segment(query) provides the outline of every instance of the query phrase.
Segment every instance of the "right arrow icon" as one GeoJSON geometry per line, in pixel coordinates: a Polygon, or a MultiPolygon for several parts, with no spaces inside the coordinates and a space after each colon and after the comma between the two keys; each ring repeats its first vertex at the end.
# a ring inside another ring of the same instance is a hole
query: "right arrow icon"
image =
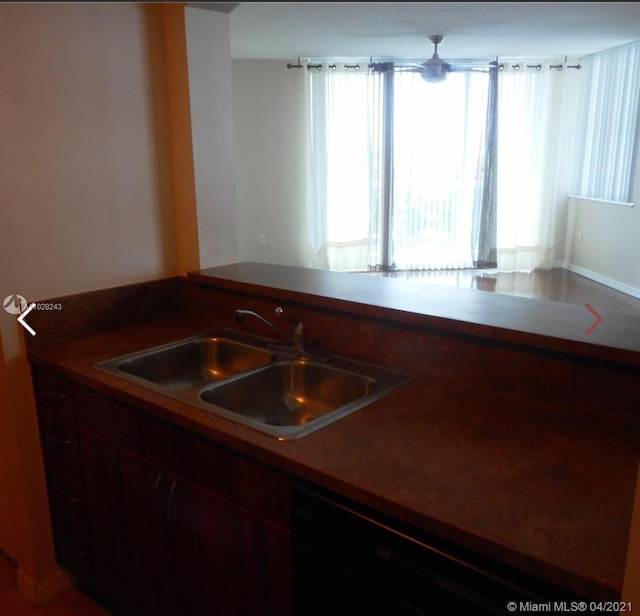
{"type": "Polygon", "coordinates": [[[585,306],[596,318],[596,321],[586,330],[585,335],[589,335],[600,323],[603,319],[603,317],[596,312],[590,305],[591,304],[586,303],[585,306]]]}

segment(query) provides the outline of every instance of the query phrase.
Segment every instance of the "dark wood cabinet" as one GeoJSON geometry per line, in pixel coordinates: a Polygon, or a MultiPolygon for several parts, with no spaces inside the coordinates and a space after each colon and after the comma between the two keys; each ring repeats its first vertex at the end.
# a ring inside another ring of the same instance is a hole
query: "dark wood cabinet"
{"type": "Polygon", "coordinates": [[[71,573],[80,583],[89,584],[93,578],[92,564],[89,553],[88,518],[87,514],[78,428],[75,422],[75,405],[73,384],[68,380],[45,371],[35,371],[34,382],[42,448],[44,457],[50,514],[57,560],[59,564],[71,573]]]}
{"type": "Polygon", "coordinates": [[[175,530],[176,563],[183,581],[195,580],[195,584],[182,584],[179,590],[180,613],[194,616],[207,613],[225,614],[231,616],[249,614],[266,616],[289,613],[288,597],[291,592],[291,581],[287,571],[291,557],[289,534],[271,522],[216,495],[178,477],[168,476],[169,498],[167,502],[166,517],[175,530]]]}
{"type": "MultiPolygon", "coordinates": [[[[67,422],[74,430],[73,446],[77,477],[56,491],[82,502],[83,519],[69,526],[85,538],[85,559],[91,563],[91,574],[83,577],[84,584],[119,613],[141,616],[183,615],[202,616],[210,614],[266,616],[292,614],[292,558],[288,521],[289,478],[237,453],[86,388],[76,386],[71,388],[76,407],[67,422]]],[[[56,458],[42,437],[51,497],[61,472],[53,462],[68,469],[66,458],[71,456],[70,447],[65,447],[65,454],[56,458]]],[[[69,441],[67,433],[56,429],[55,436],[69,441]]],[[[56,541],[64,539],[53,522],[56,541]]],[[[72,570],[59,552],[60,564],[72,570]]],[[[39,369],[33,375],[37,386],[39,369]]]]}
{"type": "Polygon", "coordinates": [[[121,608],[127,605],[133,585],[123,564],[126,560],[127,546],[129,538],[125,532],[125,515],[121,476],[120,451],[118,447],[90,432],[80,428],[81,452],[86,480],[86,499],[87,503],[91,558],[93,563],[94,576],[90,589],[104,602],[121,608]]]}
{"type": "Polygon", "coordinates": [[[135,579],[136,583],[129,593],[130,613],[135,614],[157,614],[161,616],[187,612],[184,605],[180,605],[180,586],[186,584],[195,596],[199,591],[198,578],[188,580],[186,571],[182,571],[177,560],[176,547],[178,540],[175,523],[170,519],[168,507],[175,495],[176,480],[166,472],[138,457],[121,452],[123,493],[125,508],[125,533],[128,538],[125,566],[129,580],[135,579]],[[167,584],[167,580],[174,580],[174,584],[167,584]]]}

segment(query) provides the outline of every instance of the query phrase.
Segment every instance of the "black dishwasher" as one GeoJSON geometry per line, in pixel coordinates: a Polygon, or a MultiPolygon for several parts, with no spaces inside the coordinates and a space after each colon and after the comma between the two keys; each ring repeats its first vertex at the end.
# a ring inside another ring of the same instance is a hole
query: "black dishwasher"
{"type": "Polygon", "coordinates": [[[579,597],[541,581],[441,542],[437,538],[424,536],[413,529],[404,529],[399,525],[330,494],[322,493],[314,487],[293,486],[292,491],[292,538],[294,553],[295,616],[326,616],[334,612],[353,615],[379,613],[395,616],[412,615],[435,616],[457,614],[474,615],[509,614],[509,602],[521,608],[521,602],[552,605],[556,602],[582,601],[579,597]]]}

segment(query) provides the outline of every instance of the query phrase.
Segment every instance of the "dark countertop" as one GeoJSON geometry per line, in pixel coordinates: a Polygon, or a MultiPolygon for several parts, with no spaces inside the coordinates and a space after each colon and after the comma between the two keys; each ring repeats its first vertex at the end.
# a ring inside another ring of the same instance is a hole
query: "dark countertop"
{"type": "Polygon", "coordinates": [[[399,280],[245,262],[196,272],[183,279],[174,278],[48,300],[65,303],[61,312],[34,311],[28,318],[39,334],[27,339],[28,360],[288,473],[345,496],[410,525],[591,598],[618,600],[622,587],[640,451],[640,414],[638,410],[640,331],[638,317],[610,314],[588,337],[585,333],[594,319],[584,307],[433,286],[419,290],[399,280]],[[231,324],[235,307],[272,307],[276,301],[302,312],[328,341],[359,351],[377,349],[380,334],[388,344],[399,337],[394,353],[378,354],[383,361],[406,361],[406,349],[414,350],[416,332],[424,332],[420,354],[435,348],[429,357],[444,368],[420,371],[416,379],[378,401],[296,441],[280,442],[268,435],[182,403],[92,367],[97,362],[231,324]],[[497,370],[507,372],[500,381],[488,379],[483,365],[481,378],[491,385],[480,388],[478,379],[456,378],[460,361],[469,361],[468,353],[480,350],[468,372],[475,377],[478,364],[504,350],[497,370]],[[519,385],[502,387],[516,377],[519,385]]]}
{"type": "Polygon", "coordinates": [[[640,366],[640,315],[601,311],[602,321],[591,331],[596,317],[584,306],[433,285],[421,286],[397,279],[278,265],[245,262],[210,268],[188,274],[192,281],[231,289],[250,289],[256,293],[267,293],[273,297],[285,297],[292,293],[298,298],[308,298],[317,305],[326,305],[359,315],[365,314],[416,323],[452,332],[509,343],[523,344],[542,350],[571,353],[586,357],[640,366]]]}
{"type": "Polygon", "coordinates": [[[260,432],[200,410],[93,368],[96,362],[191,335],[216,326],[212,321],[180,317],[135,325],[31,350],[28,357],[34,364],[50,368],[85,385],[249,455],[294,476],[306,479],[421,529],[594,599],[617,599],[621,592],[640,447],[640,422],[638,413],[582,413],[556,405],[521,399],[505,392],[484,391],[422,376],[379,401],[297,441],[281,442],[260,432]]]}

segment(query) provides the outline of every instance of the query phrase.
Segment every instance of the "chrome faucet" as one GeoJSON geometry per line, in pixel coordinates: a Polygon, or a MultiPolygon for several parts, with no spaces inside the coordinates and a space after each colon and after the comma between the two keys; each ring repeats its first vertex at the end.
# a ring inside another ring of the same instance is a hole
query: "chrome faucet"
{"type": "Polygon", "coordinates": [[[298,352],[304,353],[304,330],[302,322],[285,315],[282,307],[275,307],[275,314],[289,321],[294,324],[294,331],[292,336],[288,335],[275,325],[254,311],[249,310],[237,309],[235,318],[237,322],[243,322],[245,316],[251,316],[256,318],[275,330],[278,334],[292,344],[293,348],[298,352]]]}

